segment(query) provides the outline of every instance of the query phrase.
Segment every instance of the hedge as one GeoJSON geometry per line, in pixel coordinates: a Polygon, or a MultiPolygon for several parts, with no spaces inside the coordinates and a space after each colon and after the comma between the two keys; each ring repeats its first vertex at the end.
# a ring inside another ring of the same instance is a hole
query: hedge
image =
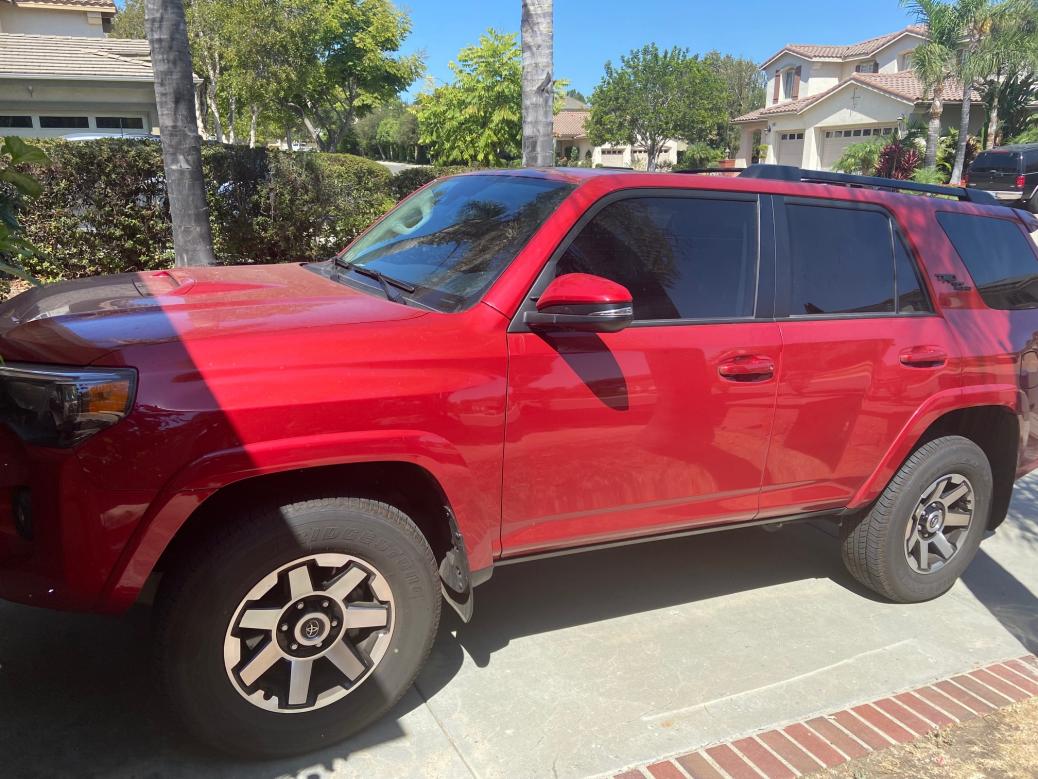
{"type": "MultiPolygon", "coordinates": [[[[203,165],[216,254],[221,263],[308,261],[329,257],[402,197],[433,178],[454,170],[426,168],[408,169],[392,177],[387,168],[371,160],[346,154],[305,153],[207,144],[203,149],[203,165]]],[[[29,170],[43,185],[43,195],[24,204],[20,216],[28,238],[38,247],[40,256],[26,263],[28,270],[43,281],[168,267],[173,263],[172,236],[159,144],[141,141],[108,139],[84,142],[40,141],[52,163],[29,170]]]]}

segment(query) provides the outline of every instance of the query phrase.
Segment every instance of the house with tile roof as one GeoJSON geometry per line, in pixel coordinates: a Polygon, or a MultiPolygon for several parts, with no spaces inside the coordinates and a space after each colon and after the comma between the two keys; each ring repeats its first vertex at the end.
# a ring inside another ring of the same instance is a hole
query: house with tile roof
{"type": "Polygon", "coordinates": [[[158,121],[149,49],[146,41],[109,38],[105,34],[117,9],[111,0],[0,0],[0,135],[18,135],[34,137],[61,136],[77,133],[124,135],[157,132],[158,121]]]}
{"type": "MultiPolygon", "coordinates": [[[[645,169],[647,161],[647,153],[645,149],[627,145],[608,144],[596,146],[589,141],[585,128],[590,112],[588,105],[568,95],[561,110],[553,117],[553,131],[557,158],[571,160],[575,158],[586,165],[645,169]]],[[[676,165],[678,152],[684,150],[687,145],[682,141],[671,140],[664,143],[657,155],[657,164],[676,165]]]]}
{"type": "MultiPolygon", "coordinates": [[[[927,121],[928,100],[921,83],[911,68],[911,52],[926,39],[926,27],[912,25],[896,32],[844,46],[788,44],[765,61],[761,67],[767,75],[766,106],[732,120],[742,129],[737,162],[740,166],[749,162],[756,139],[767,147],[766,162],[830,170],[849,145],[892,134],[896,128],[927,121]]],[[[963,84],[950,80],[943,87],[942,131],[959,126],[963,84]]],[[[984,112],[977,110],[971,112],[971,132],[979,132],[984,112]]],[[[974,92],[973,102],[980,100],[974,92]]]]}

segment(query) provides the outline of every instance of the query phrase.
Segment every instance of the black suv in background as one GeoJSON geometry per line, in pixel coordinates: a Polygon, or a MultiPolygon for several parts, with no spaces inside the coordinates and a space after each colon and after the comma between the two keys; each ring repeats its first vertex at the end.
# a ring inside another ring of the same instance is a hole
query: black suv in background
{"type": "Polygon", "coordinates": [[[1025,208],[1032,213],[1038,213],[1038,143],[1009,145],[981,152],[969,167],[965,186],[988,191],[1001,201],[1013,206],[1025,208]]]}

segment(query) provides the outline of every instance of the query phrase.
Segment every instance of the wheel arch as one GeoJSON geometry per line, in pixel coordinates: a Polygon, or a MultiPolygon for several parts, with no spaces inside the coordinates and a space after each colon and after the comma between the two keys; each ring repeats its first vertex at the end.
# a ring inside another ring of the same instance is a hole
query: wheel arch
{"type": "Polygon", "coordinates": [[[852,510],[863,509],[876,499],[893,476],[916,449],[930,441],[946,435],[959,435],[972,441],[984,451],[992,468],[994,491],[988,529],[994,529],[1003,522],[1007,514],[1015,480],[1021,444],[1021,428],[1019,416],[1015,408],[1001,398],[988,397],[989,402],[966,406],[945,407],[927,414],[920,414],[904,429],[880,466],[860,489],[847,507],[852,510]]]}
{"type": "MultiPolygon", "coordinates": [[[[117,573],[113,575],[98,606],[98,611],[119,612],[133,604],[145,589],[146,580],[178,563],[223,516],[249,502],[262,501],[286,502],[324,497],[343,496],[370,498],[390,504],[409,515],[426,538],[441,569],[441,575],[454,593],[471,594],[470,561],[489,571],[492,539],[487,522],[461,526],[442,480],[423,464],[408,460],[387,458],[281,468],[264,473],[240,474],[210,489],[185,489],[171,495],[142,524],[136,543],[128,544],[117,573]]],[[[454,606],[457,600],[445,588],[444,594],[454,606]]],[[[471,596],[466,599],[471,614],[471,596]]],[[[465,485],[454,484],[455,491],[465,485]]]]}

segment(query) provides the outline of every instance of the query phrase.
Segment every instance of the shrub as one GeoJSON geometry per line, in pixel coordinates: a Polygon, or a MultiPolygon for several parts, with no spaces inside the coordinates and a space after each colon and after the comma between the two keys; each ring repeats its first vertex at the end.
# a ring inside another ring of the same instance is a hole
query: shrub
{"type": "Polygon", "coordinates": [[[914,140],[896,138],[885,145],[880,152],[879,159],[877,164],[876,175],[882,177],[902,180],[909,179],[922,162],[922,157],[914,140]]]}
{"type": "Polygon", "coordinates": [[[690,169],[715,167],[725,156],[725,151],[714,148],[705,143],[700,142],[688,145],[684,152],[679,152],[677,169],[690,169]]]}
{"type": "MultiPolygon", "coordinates": [[[[304,261],[328,257],[394,204],[389,170],[375,162],[350,155],[288,152],[232,146],[208,145],[203,147],[203,165],[216,255],[224,263],[304,261]]],[[[155,143],[115,139],[82,142],[44,141],[53,165],[35,170],[44,191],[22,214],[27,237],[39,247],[41,256],[26,261],[27,269],[46,280],[169,267],[173,262],[172,235],[160,147],[155,143]]]]}
{"type": "Polygon", "coordinates": [[[917,183],[942,185],[947,183],[947,174],[934,167],[920,167],[912,174],[911,179],[917,183]]]}
{"type": "MultiPolygon", "coordinates": [[[[952,173],[959,137],[958,128],[950,128],[946,134],[940,137],[938,144],[936,167],[944,174],[944,183],[948,181],[952,173]]],[[[972,136],[968,136],[967,140],[963,172],[967,171],[969,167],[979,150],[979,144],[976,138],[972,136]]]]}
{"type": "Polygon", "coordinates": [[[401,199],[428,183],[438,178],[467,171],[473,169],[463,166],[423,166],[403,169],[392,177],[391,188],[393,196],[397,199],[401,199]]]}
{"type": "Polygon", "coordinates": [[[836,171],[850,174],[869,175],[874,175],[879,161],[881,151],[884,145],[882,140],[874,139],[867,141],[856,143],[846,147],[841,157],[832,167],[836,171]]]}

